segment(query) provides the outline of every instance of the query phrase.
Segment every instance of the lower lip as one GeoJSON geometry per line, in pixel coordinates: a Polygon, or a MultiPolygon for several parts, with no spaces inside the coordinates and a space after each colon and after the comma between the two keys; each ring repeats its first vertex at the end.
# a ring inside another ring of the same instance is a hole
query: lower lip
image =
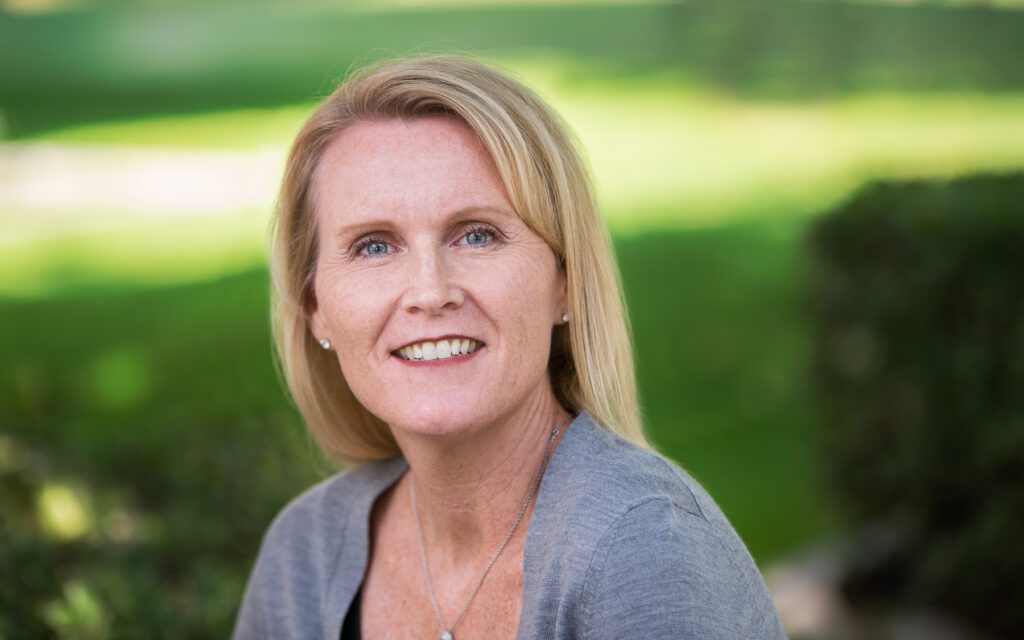
{"type": "Polygon", "coordinates": [[[459,356],[451,357],[445,359],[425,360],[406,360],[396,355],[391,355],[402,364],[419,367],[436,367],[457,364],[469,361],[486,348],[486,346],[481,346],[471,353],[459,356]]]}

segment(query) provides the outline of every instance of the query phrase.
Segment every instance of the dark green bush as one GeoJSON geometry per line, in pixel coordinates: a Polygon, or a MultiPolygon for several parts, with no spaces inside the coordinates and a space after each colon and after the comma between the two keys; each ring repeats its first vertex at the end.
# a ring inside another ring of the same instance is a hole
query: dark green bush
{"type": "Polygon", "coordinates": [[[284,503],[318,478],[317,459],[273,372],[266,305],[268,284],[264,269],[212,282],[151,290],[84,291],[50,300],[0,302],[0,445],[0,637],[4,640],[42,639],[223,638],[229,636],[246,579],[264,530],[284,503]],[[65,517],[64,526],[47,525],[50,511],[65,517]],[[86,514],[76,526],[76,511],[86,514]]]}
{"type": "Polygon", "coordinates": [[[957,612],[997,633],[1020,638],[1024,627],[1024,397],[1024,174],[971,177],[948,182],[885,183],[872,186],[818,222],[809,234],[812,255],[811,302],[815,336],[815,371],[826,472],[847,512],[863,522],[883,522],[888,533],[885,553],[872,553],[848,584],[852,593],[870,592],[884,601],[943,607],[957,612]]]}

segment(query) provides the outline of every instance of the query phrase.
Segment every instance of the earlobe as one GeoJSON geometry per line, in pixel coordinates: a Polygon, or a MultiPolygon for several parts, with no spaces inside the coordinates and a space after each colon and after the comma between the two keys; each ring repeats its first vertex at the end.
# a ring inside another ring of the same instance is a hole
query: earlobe
{"type": "Polygon", "coordinates": [[[569,311],[567,287],[567,280],[566,271],[564,266],[559,266],[559,294],[556,309],[557,318],[564,324],[568,323],[570,315],[569,311]]]}

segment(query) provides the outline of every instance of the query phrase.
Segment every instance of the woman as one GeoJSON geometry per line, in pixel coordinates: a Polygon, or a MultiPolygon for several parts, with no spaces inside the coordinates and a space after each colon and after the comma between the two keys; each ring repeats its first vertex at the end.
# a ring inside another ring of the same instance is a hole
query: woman
{"type": "Polygon", "coordinates": [[[286,507],[267,533],[237,620],[235,638],[784,638],[767,590],[746,549],[710,498],[690,477],[648,449],[640,425],[628,329],[612,254],[579,158],[561,123],[533,93],[506,76],[470,59],[431,57],[391,62],[361,72],[343,84],[306,123],[291,151],[279,204],[273,264],[276,340],[288,385],[314,436],[330,457],[356,467],[317,486],[286,507]]]}

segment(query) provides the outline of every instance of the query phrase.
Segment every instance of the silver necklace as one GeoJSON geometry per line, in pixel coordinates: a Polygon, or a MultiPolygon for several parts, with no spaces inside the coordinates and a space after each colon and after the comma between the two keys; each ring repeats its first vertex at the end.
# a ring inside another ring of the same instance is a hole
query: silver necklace
{"type": "Polygon", "coordinates": [[[550,454],[552,446],[561,429],[573,416],[570,413],[552,432],[539,470],[532,487],[508,533],[486,566],[468,600],[450,627],[446,625],[438,606],[432,586],[420,521],[416,504],[416,497],[413,483],[410,478],[410,494],[420,553],[430,601],[442,630],[439,640],[453,640],[453,630],[461,620],[479,591],[486,577],[498,558],[501,554],[517,528],[540,485],[550,454]]]}

